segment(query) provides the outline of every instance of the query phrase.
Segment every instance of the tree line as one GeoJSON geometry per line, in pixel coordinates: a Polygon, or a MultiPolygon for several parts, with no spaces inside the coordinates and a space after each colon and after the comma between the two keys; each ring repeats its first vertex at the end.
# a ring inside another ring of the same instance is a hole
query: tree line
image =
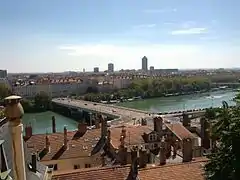
{"type": "Polygon", "coordinates": [[[168,78],[160,77],[162,78],[151,79],[153,78],[140,79],[134,80],[131,84],[129,88],[125,89],[117,90],[111,93],[88,92],[84,95],[83,99],[89,101],[93,101],[97,102],[102,101],[107,101],[120,99],[124,99],[141,96],[143,98],[150,98],[166,96],[171,95],[178,95],[189,94],[197,92],[208,91],[211,89],[211,85],[212,83],[208,78],[202,77],[176,77],[168,78]]]}

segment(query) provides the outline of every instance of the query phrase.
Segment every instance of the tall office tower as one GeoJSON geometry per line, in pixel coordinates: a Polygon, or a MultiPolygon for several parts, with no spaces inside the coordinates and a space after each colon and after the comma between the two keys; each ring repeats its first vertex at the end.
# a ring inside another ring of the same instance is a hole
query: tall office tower
{"type": "Polygon", "coordinates": [[[108,66],[108,72],[114,72],[114,64],[113,63],[109,63],[108,66]]]}
{"type": "Polygon", "coordinates": [[[148,71],[148,60],[146,56],[145,55],[142,59],[142,70],[146,72],[148,71]]]}
{"type": "Polygon", "coordinates": [[[7,76],[7,70],[0,70],[0,78],[6,78],[7,76]]]}
{"type": "Polygon", "coordinates": [[[94,73],[98,73],[99,71],[99,67],[94,67],[94,73]]]}

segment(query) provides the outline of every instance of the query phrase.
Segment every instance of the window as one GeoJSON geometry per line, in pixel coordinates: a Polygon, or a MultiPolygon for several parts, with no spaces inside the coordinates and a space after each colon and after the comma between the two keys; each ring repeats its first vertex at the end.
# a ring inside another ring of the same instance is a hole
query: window
{"type": "Polygon", "coordinates": [[[90,168],[91,166],[91,164],[85,164],[85,168],[90,168]]]}
{"type": "Polygon", "coordinates": [[[150,134],[149,137],[149,141],[155,141],[156,139],[156,134],[150,134]]]}
{"type": "Polygon", "coordinates": [[[80,169],[80,165],[78,164],[76,165],[74,165],[74,169],[80,169]]]}

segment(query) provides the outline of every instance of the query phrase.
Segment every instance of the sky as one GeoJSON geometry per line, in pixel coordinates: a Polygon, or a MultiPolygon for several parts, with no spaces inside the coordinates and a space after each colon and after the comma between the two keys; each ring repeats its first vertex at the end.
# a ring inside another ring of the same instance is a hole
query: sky
{"type": "Polygon", "coordinates": [[[99,67],[101,71],[106,70],[108,63],[114,63],[115,70],[126,69],[141,69],[141,57],[147,56],[149,66],[153,66],[157,69],[166,68],[225,68],[240,67],[240,25],[239,21],[240,13],[239,9],[240,5],[240,0],[124,0],[20,0],[0,0],[0,69],[6,69],[10,72],[48,72],[77,71],[87,70],[92,72],[94,67],[99,67]]]}

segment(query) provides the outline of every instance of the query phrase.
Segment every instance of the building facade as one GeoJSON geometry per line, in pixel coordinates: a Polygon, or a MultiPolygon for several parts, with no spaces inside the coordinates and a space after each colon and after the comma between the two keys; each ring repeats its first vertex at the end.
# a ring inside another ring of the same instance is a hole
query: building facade
{"type": "Polygon", "coordinates": [[[148,70],[148,60],[146,56],[145,55],[142,59],[142,70],[145,72],[149,71],[148,70]]]}
{"type": "Polygon", "coordinates": [[[108,66],[108,72],[114,72],[114,64],[113,63],[109,63],[108,66]]]}

